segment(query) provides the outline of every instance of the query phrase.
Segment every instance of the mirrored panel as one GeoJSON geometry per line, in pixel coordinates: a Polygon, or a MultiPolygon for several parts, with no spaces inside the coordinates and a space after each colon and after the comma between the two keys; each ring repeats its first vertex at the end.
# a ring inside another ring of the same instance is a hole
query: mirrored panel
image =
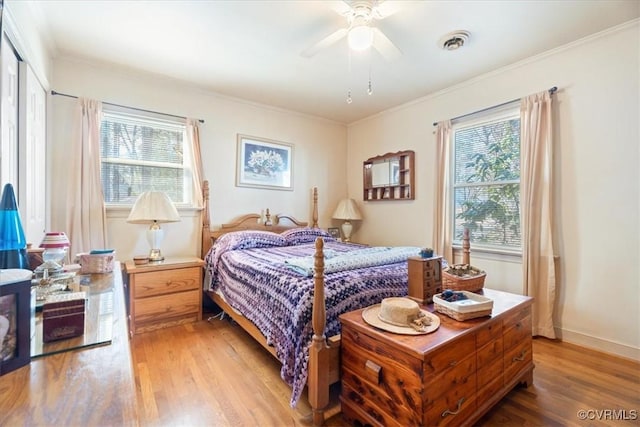
{"type": "Polygon", "coordinates": [[[363,199],[366,201],[381,200],[414,200],[414,151],[402,151],[397,153],[389,153],[371,158],[365,161],[363,165],[364,195],[363,199]]]}

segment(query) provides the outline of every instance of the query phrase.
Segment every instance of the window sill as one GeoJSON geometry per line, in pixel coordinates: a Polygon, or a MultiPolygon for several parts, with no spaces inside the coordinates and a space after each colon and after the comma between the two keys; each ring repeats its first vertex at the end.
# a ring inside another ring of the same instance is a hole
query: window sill
{"type": "MultiPolygon", "coordinates": [[[[519,251],[512,251],[494,248],[485,248],[471,247],[470,258],[474,258],[505,262],[518,263],[522,263],[522,253],[519,251]]],[[[461,246],[457,245],[453,245],[454,259],[461,259],[463,254],[463,250],[461,246]]]]}

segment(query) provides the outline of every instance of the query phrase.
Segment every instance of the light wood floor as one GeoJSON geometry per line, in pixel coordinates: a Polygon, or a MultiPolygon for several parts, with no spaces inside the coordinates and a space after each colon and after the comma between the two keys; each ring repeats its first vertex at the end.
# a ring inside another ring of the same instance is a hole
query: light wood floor
{"type": "MultiPolygon", "coordinates": [[[[157,331],[135,336],[132,341],[140,426],[310,426],[310,411],[305,396],[295,409],[289,407],[290,389],[280,378],[278,363],[247,334],[229,321],[216,319],[157,331]]],[[[538,338],[534,342],[534,386],[514,389],[476,425],[483,426],[577,426],[614,425],[629,426],[640,425],[640,364],[589,350],[569,344],[538,338]],[[589,411],[590,420],[582,421],[578,415],[580,410],[589,411]],[[611,422],[614,416],[627,417],[626,421],[611,422]],[[602,411],[613,410],[606,421],[602,411]]],[[[341,426],[345,424],[338,413],[330,417],[326,426],[341,426]]],[[[335,409],[339,410],[336,387],[335,409]]]]}

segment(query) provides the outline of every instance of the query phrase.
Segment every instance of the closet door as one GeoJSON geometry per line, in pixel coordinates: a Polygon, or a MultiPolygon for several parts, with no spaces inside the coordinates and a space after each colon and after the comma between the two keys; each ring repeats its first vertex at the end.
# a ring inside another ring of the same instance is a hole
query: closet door
{"type": "Polygon", "coordinates": [[[0,126],[1,130],[0,151],[0,183],[3,188],[6,183],[11,183],[14,188],[14,192],[18,193],[18,102],[18,59],[11,45],[3,34],[1,42],[0,51],[1,84],[0,93],[1,102],[0,107],[0,126]]]}
{"type": "Polygon", "coordinates": [[[46,92],[28,64],[20,61],[19,70],[20,93],[19,110],[20,124],[19,153],[19,180],[20,184],[19,199],[19,207],[24,230],[27,241],[37,247],[42,239],[45,229],[46,197],[46,92]]]}

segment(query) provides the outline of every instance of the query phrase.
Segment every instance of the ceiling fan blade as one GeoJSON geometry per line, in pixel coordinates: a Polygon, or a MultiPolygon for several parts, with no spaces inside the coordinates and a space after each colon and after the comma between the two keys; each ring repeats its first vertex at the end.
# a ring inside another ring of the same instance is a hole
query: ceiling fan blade
{"type": "Polygon", "coordinates": [[[388,61],[393,61],[399,58],[403,53],[376,27],[372,28],[374,34],[373,43],[373,47],[388,61]]]}
{"type": "Polygon", "coordinates": [[[394,14],[400,10],[403,5],[398,1],[394,1],[387,0],[383,1],[379,1],[375,6],[373,12],[373,17],[377,19],[383,19],[394,14]]]}
{"type": "Polygon", "coordinates": [[[301,55],[305,57],[312,57],[320,51],[330,46],[338,41],[347,35],[348,31],[345,27],[336,31],[323,39],[317,43],[301,52],[301,55]]]}
{"type": "Polygon", "coordinates": [[[332,0],[330,1],[325,1],[329,6],[330,8],[340,15],[346,15],[352,11],[352,6],[345,1],[339,0],[332,0]]]}

